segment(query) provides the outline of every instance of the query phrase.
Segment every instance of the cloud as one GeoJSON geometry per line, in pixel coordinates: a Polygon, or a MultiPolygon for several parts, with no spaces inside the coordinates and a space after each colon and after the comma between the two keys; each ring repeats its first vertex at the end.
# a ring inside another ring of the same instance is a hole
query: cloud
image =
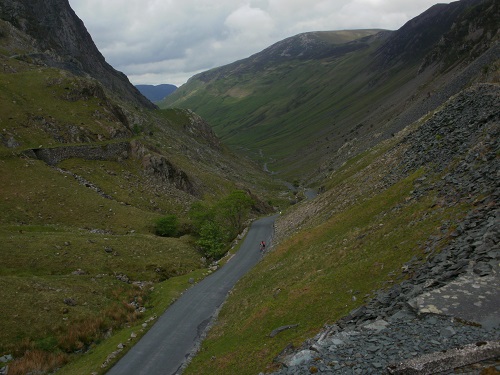
{"type": "Polygon", "coordinates": [[[263,37],[267,38],[274,28],[274,22],[271,16],[265,11],[263,9],[252,7],[248,4],[245,4],[231,13],[225,19],[224,24],[227,28],[230,38],[249,40],[259,40],[263,37]]]}
{"type": "Polygon", "coordinates": [[[229,63],[249,56],[284,38],[308,31],[372,28],[396,29],[434,4],[435,0],[408,1],[404,0],[191,0],[69,0],[72,7],[85,24],[97,46],[110,64],[127,75],[134,84],[153,84],[168,83],[180,85],[196,73],[229,63]]]}

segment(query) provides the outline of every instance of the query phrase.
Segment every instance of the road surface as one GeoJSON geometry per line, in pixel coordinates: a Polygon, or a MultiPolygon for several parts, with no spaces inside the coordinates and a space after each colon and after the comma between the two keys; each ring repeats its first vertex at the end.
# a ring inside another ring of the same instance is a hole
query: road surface
{"type": "Polygon", "coordinates": [[[173,304],[166,311],[157,321],[154,325],[128,353],[109,371],[106,375],[171,375],[176,374],[181,367],[216,311],[224,301],[228,293],[239,279],[260,260],[259,242],[263,240],[270,244],[273,231],[273,226],[276,216],[261,219],[254,222],[239,250],[227,264],[189,289],[173,304]]]}

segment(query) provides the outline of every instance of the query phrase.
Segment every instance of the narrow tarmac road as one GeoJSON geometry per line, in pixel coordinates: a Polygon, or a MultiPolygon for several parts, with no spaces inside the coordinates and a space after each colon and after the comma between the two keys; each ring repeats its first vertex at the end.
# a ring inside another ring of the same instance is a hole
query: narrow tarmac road
{"type": "Polygon", "coordinates": [[[187,358],[190,352],[214,314],[226,298],[227,294],[244,274],[257,264],[260,258],[259,243],[263,240],[270,244],[273,231],[273,225],[277,216],[273,216],[254,221],[240,249],[227,264],[189,289],[172,305],[165,312],[154,325],[128,353],[109,371],[106,375],[175,375],[187,358]]]}

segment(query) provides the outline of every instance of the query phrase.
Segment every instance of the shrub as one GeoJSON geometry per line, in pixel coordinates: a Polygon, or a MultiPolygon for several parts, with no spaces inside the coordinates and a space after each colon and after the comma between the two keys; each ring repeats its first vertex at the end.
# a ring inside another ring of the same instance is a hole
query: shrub
{"type": "Polygon", "coordinates": [[[191,207],[188,215],[190,219],[193,232],[198,236],[204,223],[208,221],[213,221],[215,216],[214,209],[205,204],[201,202],[195,202],[191,207]]]}
{"type": "Polygon", "coordinates": [[[160,236],[167,237],[175,237],[178,233],[178,227],[179,223],[176,215],[171,214],[157,220],[155,224],[155,233],[160,236]]]}
{"type": "Polygon", "coordinates": [[[207,205],[200,202],[193,204],[188,215],[191,221],[192,232],[198,237],[197,243],[206,257],[217,260],[223,256],[231,240],[236,237],[243,227],[246,220],[254,203],[251,197],[245,192],[241,190],[235,190],[212,206],[207,205]]]}
{"type": "Polygon", "coordinates": [[[142,130],[140,125],[136,124],[134,124],[132,129],[134,134],[136,135],[140,134],[142,130]]]}
{"type": "Polygon", "coordinates": [[[213,221],[206,221],[202,226],[200,230],[200,237],[197,243],[201,248],[204,255],[209,258],[217,260],[219,259],[224,255],[224,251],[226,240],[222,227],[213,221]]]}
{"type": "Polygon", "coordinates": [[[216,208],[218,218],[217,221],[230,231],[230,237],[235,237],[243,227],[245,219],[246,219],[254,202],[244,191],[236,190],[231,193],[219,202],[216,208]]]}

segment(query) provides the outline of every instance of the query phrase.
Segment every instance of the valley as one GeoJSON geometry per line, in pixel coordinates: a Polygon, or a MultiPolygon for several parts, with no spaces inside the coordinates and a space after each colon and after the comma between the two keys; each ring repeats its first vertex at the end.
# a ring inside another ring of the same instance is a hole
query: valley
{"type": "MultiPolygon", "coordinates": [[[[476,285],[498,285],[500,252],[499,199],[500,51],[498,30],[499,6],[495,0],[468,0],[436,5],[395,31],[375,29],[314,32],[292,36],[248,58],[198,74],[155,105],[147,99],[120,73],[106,62],[82,23],[65,0],[34,1],[6,0],[0,4],[0,294],[0,374],[106,374],[148,331],[165,310],[193,285],[214,274],[239,250],[252,221],[279,213],[268,253],[232,288],[197,353],[183,368],[183,374],[233,374],[388,373],[406,361],[442,350],[482,342],[495,346],[500,339],[498,322],[480,320],[480,316],[499,313],[474,300],[471,316],[425,312],[425,300],[469,278],[476,285]],[[436,329],[441,333],[425,340],[436,329]]],[[[493,355],[460,366],[473,366],[471,371],[497,371],[499,352],[494,346],[493,355]]],[[[478,286],[477,295],[495,295],[478,286]]]]}

